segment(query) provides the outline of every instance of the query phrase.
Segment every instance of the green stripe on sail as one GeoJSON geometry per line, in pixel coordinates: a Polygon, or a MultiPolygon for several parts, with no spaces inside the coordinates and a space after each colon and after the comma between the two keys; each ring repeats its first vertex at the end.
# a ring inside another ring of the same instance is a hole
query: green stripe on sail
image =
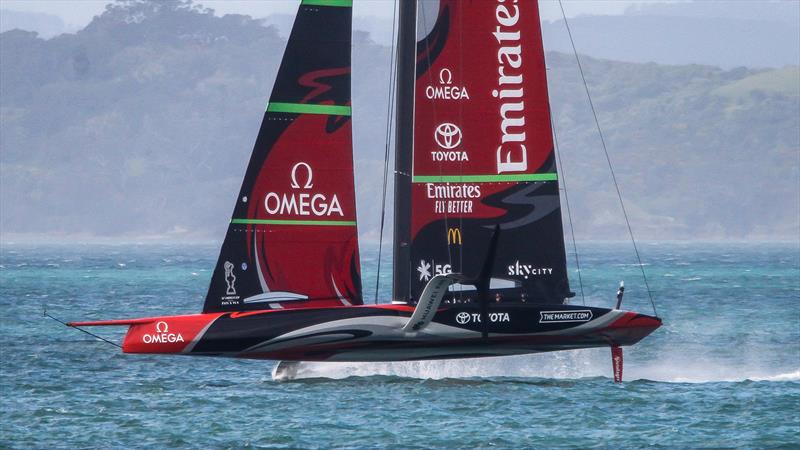
{"type": "Polygon", "coordinates": [[[273,219],[239,219],[235,218],[230,220],[232,224],[242,224],[265,225],[283,225],[306,226],[356,226],[356,221],[317,220],[295,220],[273,219]]]}
{"type": "Polygon", "coordinates": [[[493,182],[515,182],[538,181],[555,181],[559,179],[557,173],[537,173],[535,174],[477,175],[427,176],[413,176],[412,182],[417,183],[437,183],[451,182],[455,183],[462,182],[480,183],[493,182]]]}
{"type": "Polygon", "coordinates": [[[347,116],[351,116],[351,106],[311,104],[289,103],[270,102],[267,107],[267,112],[282,113],[309,114],[319,114],[328,115],[347,116]]]}
{"type": "Polygon", "coordinates": [[[343,7],[352,7],[352,0],[303,0],[301,5],[314,6],[320,6],[343,7]]]}

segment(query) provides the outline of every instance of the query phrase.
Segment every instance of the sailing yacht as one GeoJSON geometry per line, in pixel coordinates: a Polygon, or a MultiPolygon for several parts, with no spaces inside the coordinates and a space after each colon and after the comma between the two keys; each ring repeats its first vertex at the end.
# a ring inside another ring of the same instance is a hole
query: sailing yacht
{"type": "Polygon", "coordinates": [[[615,378],[622,379],[622,347],[635,344],[661,326],[660,318],[616,308],[602,308],[568,304],[573,295],[569,282],[538,5],[535,0],[400,1],[397,39],[394,186],[393,293],[378,304],[365,304],[361,280],[353,160],[351,83],[352,0],[302,0],[264,116],[200,314],[70,323],[72,327],[129,326],[121,347],[125,353],[172,354],[294,361],[392,361],[500,356],[596,347],[612,347],[615,378]]]}

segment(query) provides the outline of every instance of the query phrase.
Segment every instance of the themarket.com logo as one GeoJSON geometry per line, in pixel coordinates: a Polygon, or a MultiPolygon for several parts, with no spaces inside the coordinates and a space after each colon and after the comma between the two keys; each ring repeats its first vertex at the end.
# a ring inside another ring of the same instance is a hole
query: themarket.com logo
{"type": "Polygon", "coordinates": [[[591,310],[570,310],[568,311],[544,311],[540,312],[540,318],[539,323],[548,323],[571,322],[587,322],[593,318],[593,314],[591,310]]]}

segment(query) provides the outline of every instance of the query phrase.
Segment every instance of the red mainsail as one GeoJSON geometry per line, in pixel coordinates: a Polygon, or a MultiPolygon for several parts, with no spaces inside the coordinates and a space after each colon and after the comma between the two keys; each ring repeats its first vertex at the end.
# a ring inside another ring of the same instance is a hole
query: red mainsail
{"type": "Polygon", "coordinates": [[[494,225],[500,224],[501,234],[493,277],[516,286],[515,294],[534,301],[560,302],[570,295],[567,278],[556,169],[550,120],[546,74],[537,2],[533,0],[441,0],[434,11],[428,2],[419,3],[417,33],[423,37],[417,44],[413,150],[410,216],[410,281],[406,300],[416,299],[429,278],[439,273],[458,272],[474,276],[481,267],[494,225]]]}

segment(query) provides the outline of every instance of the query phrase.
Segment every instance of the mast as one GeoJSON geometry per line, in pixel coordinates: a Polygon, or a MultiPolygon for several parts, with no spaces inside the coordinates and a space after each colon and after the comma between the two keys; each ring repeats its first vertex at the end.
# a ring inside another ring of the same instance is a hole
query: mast
{"type": "Polygon", "coordinates": [[[395,162],[393,275],[393,301],[409,302],[410,251],[411,205],[411,181],[414,127],[414,106],[416,51],[416,30],[417,0],[400,0],[399,5],[399,26],[397,50],[398,54],[396,104],[395,162]]]}

